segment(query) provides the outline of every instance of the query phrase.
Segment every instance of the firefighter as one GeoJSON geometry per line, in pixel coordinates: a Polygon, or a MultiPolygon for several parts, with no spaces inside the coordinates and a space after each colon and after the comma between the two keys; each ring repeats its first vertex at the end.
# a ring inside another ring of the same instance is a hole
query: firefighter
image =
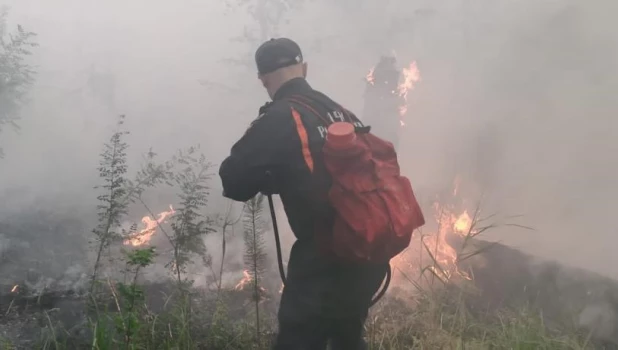
{"type": "Polygon", "coordinates": [[[368,80],[365,92],[365,101],[363,113],[363,122],[371,126],[371,131],[375,135],[391,142],[397,148],[399,140],[400,119],[399,114],[400,107],[404,102],[398,91],[398,85],[400,77],[400,71],[396,66],[396,58],[389,56],[382,56],[378,64],[375,67],[371,79],[368,80]]]}
{"type": "Polygon", "coordinates": [[[326,130],[322,116],[334,121],[343,121],[346,113],[362,126],[357,118],[327,96],[313,89],[305,79],[307,70],[300,47],[291,39],[279,38],[264,42],[255,53],[258,76],[272,100],[260,108],[258,117],[254,120],[239,141],[234,144],[229,155],[222,163],[219,171],[225,196],[237,201],[246,201],[260,192],[279,194],[291,228],[296,238],[289,257],[286,283],[282,295],[278,315],[279,331],[274,348],[280,350],[325,349],[329,341],[332,348],[350,350],[367,348],[361,335],[372,297],[379,288],[387,270],[388,265],[362,265],[338,262],[319,253],[315,231],[333,229],[324,223],[332,222],[334,214],[333,208],[316,194],[326,192],[330,182],[321,157],[321,150],[325,140],[326,130]],[[294,106],[298,113],[292,113],[291,97],[308,100],[305,108],[294,106]]]}

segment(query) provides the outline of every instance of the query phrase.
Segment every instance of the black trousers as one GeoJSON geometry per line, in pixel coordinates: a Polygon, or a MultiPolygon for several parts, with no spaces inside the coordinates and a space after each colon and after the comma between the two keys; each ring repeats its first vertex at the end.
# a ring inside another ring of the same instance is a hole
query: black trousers
{"type": "Polygon", "coordinates": [[[367,348],[362,338],[364,325],[372,297],[380,287],[386,273],[387,265],[368,265],[346,264],[330,261],[319,254],[313,241],[299,241],[293,245],[288,264],[287,282],[283,291],[278,314],[279,331],[274,350],[325,350],[329,342],[331,350],[354,350],[367,348]]]}

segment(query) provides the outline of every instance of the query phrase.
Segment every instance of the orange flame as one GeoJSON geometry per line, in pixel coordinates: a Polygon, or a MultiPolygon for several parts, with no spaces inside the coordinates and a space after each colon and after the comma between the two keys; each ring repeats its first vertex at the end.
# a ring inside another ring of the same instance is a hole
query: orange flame
{"type": "Polygon", "coordinates": [[[175,213],[173,208],[170,204],[170,211],[164,211],[158,214],[158,218],[156,220],[147,215],[142,218],[142,223],[144,228],[137,233],[132,237],[124,241],[124,245],[140,246],[148,243],[156,231],[157,227],[162,223],[169,217],[175,213]]]}
{"type": "Polygon", "coordinates": [[[449,234],[453,234],[466,235],[472,232],[472,228],[473,220],[465,209],[461,214],[457,215],[450,212],[435,202],[434,207],[436,214],[436,219],[439,226],[437,234],[425,236],[423,239],[426,246],[435,261],[437,265],[430,268],[437,275],[447,280],[451,278],[454,272],[464,278],[471,279],[466,273],[458,269],[458,252],[448,243],[446,239],[449,234]]]}
{"type": "Polygon", "coordinates": [[[366,76],[365,78],[368,83],[372,85],[374,85],[375,80],[374,75],[374,73],[375,67],[372,67],[369,72],[366,76]]]}
{"type": "Polygon", "coordinates": [[[403,68],[402,72],[403,74],[403,80],[398,86],[397,93],[398,91],[399,96],[403,98],[402,104],[399,108],[400,122],[401,126],[405,126],[405,122],[401,119],[407,114],[408,108],[408,102],[407,100],[408,92],[414,88],[415,83],[420,82],[420,72],[415,61],[412,61],[407,68],[403,68]]]}
{"type": "MultiPolygon", "coordinates": [[[[408,113],[408,106],[407,99],[408,93],[420,79],[420,73],[417,66],[416,62],[412,61],[408,66],[402,69],[403,81],[400,83],[395,91],[392,91],[392,93],[402,97],[403,101],[399,108],[400,124],[402,127],[406,125],[402,118],[408,113]]],[[[364,79],[371,85],[375,85],[375,80],[374,73],[375,67],[372,67],[364,79]]]]}
{"type": "Polygon", "coordinates": [[[466,210],[464,210],[464,212],[456,218],[453,224],[453,228],[456,233],[464,234],[468,234],[470,231],[472,224],[472,218],[471,218],[466,210]]]}
{"type": "Polygon", "coordinates": [[[407,68],[403,68],[402,72],[404,80],[399,84],[398,89],[398,94],[406,100],[408,92],[414,87],[414,84],[420,81],[420,72],[415,61],[412,61],[407,68]]]}
{"type": "Polygon", "coordinates": [[[252,282],[252,278],[248,270],[243,270],[243,277],[239,282],[234,288],[236,290],[243,290],[248,284],[252,282]]]}
{"type": "MultiPolygon", "coordinates": [[[[409,248],[390,261],[394,270],[402,273],[402,281],[407,285],[409,278],[408,271],[419,269],[423,272],[429,272],[444,282],[448,281],[455,276],[470,280],[472,279],[466,272],[459,269],[459,256],[460,252],[451,245],[448,238],[454,235],[465,236],[475,232],[474,219],[467,210],[456,212],[450,206],[435,202],[433,206],[434,217],[438,226],[435,232],[420,235],[420,241],[418,246],[411,244],[409,248]]],[[[453,197],[459,192],[459,178],[455,179],[453,197]]],[[[429,279],[427,283],[434,283],[429,279]]]]}
{"type": "MultiPolygon", "coordinates": [[[[237,291],[243,290],[252,283],[253,283],[253,278],[248,270],[243,270],[243,277],[234,288],[234,290],[239,290],[237,291]]],[[[258,287],[261,292],[266,292],[266,289],[262,287],[258,287]]]]}

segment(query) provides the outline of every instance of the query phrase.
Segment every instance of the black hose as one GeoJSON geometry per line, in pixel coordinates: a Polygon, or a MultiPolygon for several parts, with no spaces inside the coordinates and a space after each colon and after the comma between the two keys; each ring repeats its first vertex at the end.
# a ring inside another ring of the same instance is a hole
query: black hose
{"type": "Polygon", "coordinates": [[[285,286],[286,281],[286,277],[282,258],[280,238],[278,228],[274,206],[272,196],[271,194],[267,194],[269,205],[272,220],[276,246],[279,270],[282,281],[285,286]]]}
{"type": "MultiPolygon", "coordinates": [[[[272,195],[270,194],[267,195],[268,199],[270,212],[272,220],[277,254],[278,264],[280,276],[284,285],[285,285],[286,281],[286,277],[282,257],[280,238],[278,228],[272,195]]],[[[384,285],[377,295],[372,299],[370,303],[370,307],[376,304],[385,294],[389,286],[391,279],[391,275],[392,273],[390,263],[386,272],[384,285]]]]}
{"type": "Polygon", "coordinates": [[[386,273],[385,280],[384,284],[382,288],[378,293],[378,294],[374,296],[370,303],[370,307],[376,304],[385,294],[389,286],[391,279],[392,272],[391,267],[389,262],[388,267],[386,273]]]}

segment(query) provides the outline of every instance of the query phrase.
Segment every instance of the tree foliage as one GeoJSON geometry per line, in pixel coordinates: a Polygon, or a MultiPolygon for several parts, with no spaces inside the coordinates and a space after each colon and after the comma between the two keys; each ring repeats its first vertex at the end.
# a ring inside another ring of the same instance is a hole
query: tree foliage
{"type": "Polygon", "coordinates": [[[242,33],[231,40],[249,44],[250,48],[245,55],[239,58],[229,58],[222,60],[225,62],[249,68],[254,67],[253,56],[254,50],[263,42],[279,34],[279,29],[281,24],[286,22],[286,16],[292,11],[300,9],[308,0],[229,0],[227,4],[231,7],[234,6],[240,9],[244,9],[255,22],[244,26],[242,33]]]}
{"type": "Polygon", "coordinates": [[[166,329],[178,349],[195,348],[188,333],[192,320],[192,311],[189,287],[193,281],[185,276],[187,267],[195,256],[201,256],[206,261],[208,256],[202,235],[214,231],[211,227],[211,221],[204,213],[208,201],[209,191],[208,184],[211,165],[202,154],[198,158],[197,147],[192,147],[185,151],[178,151],[168,162],[160,163],[155,161],[156,154],[150,150],[146,155],[145,162],[132,180],[128,179],[127,151],[128,147],[124,137],[130,133],[124,130],[124,116],[120,116],[116,129],[103,149],[98,170],[101,180],[98,211],[98,224],[94,230],[96,258],[91,278],[91,299],[100,317],[92,324],[97,344],[105,344],[109,347],[99,346],[95,348],[119,348],[117,344],[123,344],[122,349],[137,349],[134,345],[153,336],[144,326],[148,321],[148,312],[145,308],[144,290],[138,283],[138,278],[143,270],[154,263],[155,247],[140,242],[140,248],[122,249],[126,263],[124,282],[114,281],[112,276],[105,279],[115,303],[116,312],[103,318],[97,305],[106,300],[104,290],[94,288],[101,284],[100,271],[103,264],[103,256],[109,254],[111,258],[117,243],[124,241],[126,245],[136,235],[140,234],[134,224],[128,232],[121,227],[131,204],[141,202],[152,218],[157,217],[142,198],[147,189],[163,184],[175,187],[178,191],[179,203],[171,220],[171,231],[167,230],[157,222],[158,227],[171,244],[171,261],[167,266],[171,268],[180,292],[174,304],[174,315],[179,321],[176,327],[166,329]],[[115,329],[116,334],[109,334],[110,329],[115,329]],[[119,334],[123,337],[122,342],[117,339],[119,334]],[[127,281],[127,275],[132,279],[127,281]]]}
{"type": "Polygon", "coordinates": [[[126,233],[121,227],[122,219],[126,216],[129,205],[137,201],[145,205],[142,199],[142,195],[146,189],[162,184],[169,184],[174,177],[174,167],[186,161],[182,152],[180,157],[176,156],[161,165],[155,162],[156,153],[149,151],[146,156],[145,163],[137,173],[133,181],[127,178],[128,165],[127,160],[127,150],[129,146],[124,138],[130,133],[123,129],[125,116],[121,115],[117,123],[117,128],[103,148],[98,169],[102,184],[94,188],[102,190],[98,197],[98,223],[93,232],[95,237],[94,244],[96,254],[93,272],[91,278],[91,293],[93,290],[101,264],[102,257],[105,250],[121,238],[125,238],[136,231],[135,225],[126,233]]]}
{"type": "MultiPolygon", "coordinates": [[[[31,55],[31,48],[38,46],[34,41],[35,33],[25,30],[22,26],[18,25],[14,31],[9,31],[7,27],[7,20],[8,12],[6,8],[0,9],[0,133],[6,125],[17,128],[17,122],[20,117],[20,111],[22,107],[27,101],[27,94],[34,82],[35,70],[27,61],[27,57],[31,55]]],[[[0,156],[2,156],[1,149],[0,150],[0,156]]]]}
{"type": "Polygon", "coordinates": [[[101,202],[97,207],[98,211],[98,225],[93,231],[95,237],[97,254],[95,260],[91,284],[91,292],[93,291],[94,285],[100,265],[103,251],[117,238],[121,236],[117,229],[121,226],[120,220],[127,212],[128,201],[126,199],[127,190],[126,186],[127,156],[126,150],[129,146],[123,139],[129,132],[122,129],[124,122],[124,116],[120,116],[117,125],[118,128],[112,135],[109,142],[105,143],[103,151],[100,156],[99,175],[103,182],[101,186],[95,187],[103,189],[103,193],[96,198],[101,202]]]}

